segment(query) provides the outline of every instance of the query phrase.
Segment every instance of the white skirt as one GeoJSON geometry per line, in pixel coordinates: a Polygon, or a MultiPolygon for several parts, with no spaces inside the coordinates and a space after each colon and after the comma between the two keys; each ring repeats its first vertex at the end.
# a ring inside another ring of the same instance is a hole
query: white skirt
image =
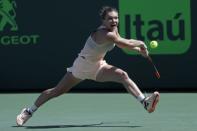
{"type": "Polygon", "coordinates": [[[96,62],[91,62],[80,56],[78,56],[75,60],[72,67],[67,68],[68,73],[69,72],[73,72],[72,73],[74,76],[75,77],[82,80],[88,79],[92,80],[96,80],[97,75],[100,70],[101,70],[103,66],[107,65],[106,61],[105,60],[101,60],[96,62]]]}

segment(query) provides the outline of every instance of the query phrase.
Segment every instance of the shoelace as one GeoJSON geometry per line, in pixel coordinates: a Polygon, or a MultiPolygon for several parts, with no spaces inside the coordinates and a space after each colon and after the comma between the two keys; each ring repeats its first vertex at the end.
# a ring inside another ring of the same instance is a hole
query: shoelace
{"type": "Polygon", "coordinates": [[[24,119],[22,120],[26,119],[26,117],[33,115],[29,112],[27,111],[29,110],[25,110],[21,115],[21,119],[24,119]]]}
{"type": "Polygon", "coordinates": [[[143,105],[144,103],[144,107],[147,111],[147,107],[149,106],[149,103],[144,100],[143,105]]]}

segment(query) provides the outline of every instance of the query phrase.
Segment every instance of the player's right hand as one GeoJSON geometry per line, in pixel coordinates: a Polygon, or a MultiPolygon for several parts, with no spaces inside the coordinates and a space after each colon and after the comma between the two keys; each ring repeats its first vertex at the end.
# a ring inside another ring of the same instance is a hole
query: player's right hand
{"type": "Polygon", "coordinates": [[[149,50],[148,52],[147,48],[140,48],[140,49],[139,53],[144,57],[148,57],[149,55],[149,50]]]}

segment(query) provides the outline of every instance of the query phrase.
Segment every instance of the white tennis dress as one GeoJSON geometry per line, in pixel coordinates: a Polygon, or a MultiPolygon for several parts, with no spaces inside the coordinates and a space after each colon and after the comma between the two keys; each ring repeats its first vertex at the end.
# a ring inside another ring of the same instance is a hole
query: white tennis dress
{"type": "MultiPolygon", "coordinates": [[[[75,77],[83,80],[86,79],[96,80],[96,77],[99,71],[100,70],[101,70],[103,66],[107,64],[105,60],[104,61],[104,56],[105,56],[107,52],[113,49],[115,45],[114,43],[102,44],[98,44],[92,39],[91,35],[90,35],[87,40],[84,47],[78,55],[78,56],[75,60],[72,66],[72,67],[67,68],[67,71],[72,73],[75,77]]],[[[104,26],[100,26],[98,29],[106,28],[104,26]]]]}

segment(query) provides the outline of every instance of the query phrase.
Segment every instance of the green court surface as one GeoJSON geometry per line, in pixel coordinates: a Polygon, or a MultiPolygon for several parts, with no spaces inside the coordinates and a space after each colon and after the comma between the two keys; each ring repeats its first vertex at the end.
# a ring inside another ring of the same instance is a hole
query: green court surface
{"type": "Polygon", "coordinates": [[[130,95],[126,93],[116,93],[112,94],[104,93],[105,94],[99,93],[100,94],[92,93],[88,94],[84,93],[83,94],[77,93],[69,93],[52,100],[48,102],[38,110],[30,120],[22,127],[16,127],[15,120],[16,116],[20,111],[23,107],[31,105],[36,98],[40,94],[36,93],[26,93],[22,94],[0,94],[0,131],[25,131],[23,130],[32,131],[100,131],[197,131],[197,106],[196,102],[197,98],[197,93],[161,93],[161,97],[160,102],[157,109],[154,113],[150,114],[146,112],[142,106],[130,95]]]}

